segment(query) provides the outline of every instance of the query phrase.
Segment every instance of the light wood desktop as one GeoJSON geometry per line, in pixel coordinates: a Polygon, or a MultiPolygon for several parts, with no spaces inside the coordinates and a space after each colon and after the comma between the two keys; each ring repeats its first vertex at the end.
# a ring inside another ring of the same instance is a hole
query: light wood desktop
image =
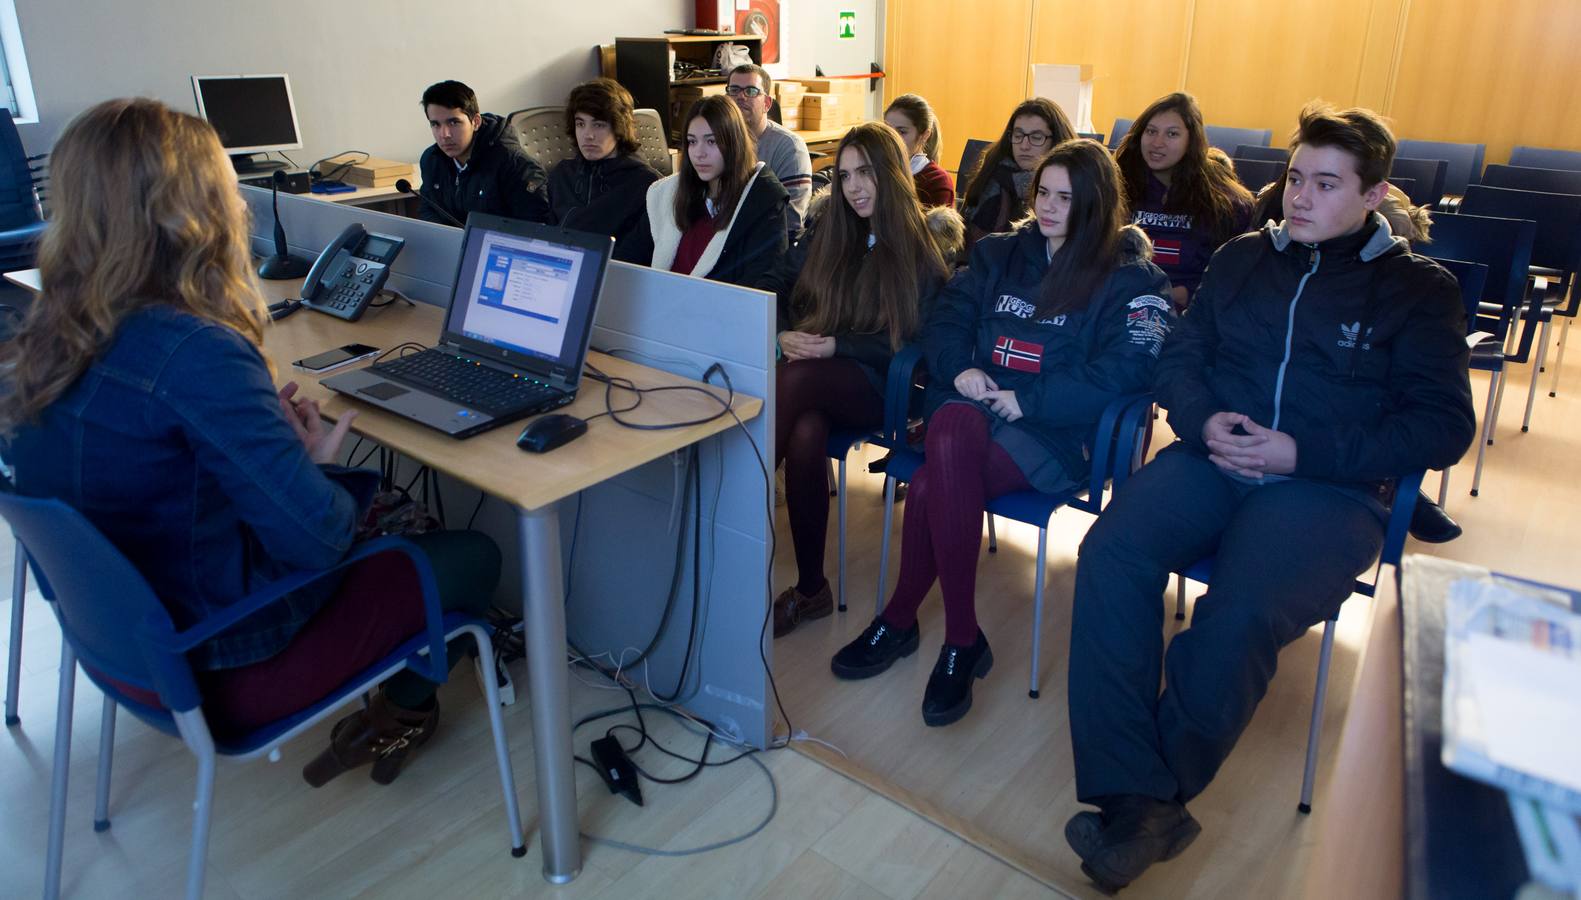
{"type": "MultiPolygon", "coordinates": [[[[336,193],[316,193],[310,192],[298,195],[310,199],[331,203],[359,206],[399,199],[408,196],[391,185],[379,187],[356,187],[353,191],[336,193]]],[[[420,190],[422,182],[419,176],[414,173],[408,180],[412,182],[413,190],[420,190]]]]}
{"type": "MultiPolygon", "coordinates": [[[[519,513],[526,643],[545,878],[556,883],[569,882],[581,867],[565,657],[566,641],[558,502],[582,490],[736,426],[762,412],[763,400],[736,393],[732,407],[735,413],[683,428],[652,431],[624,428],[605,415],[590,421],[587,434],[567,447],[544,454],[527,454],[514,444],[522,426],[506,426],[460,441],[373,407],[359,404],[321,386],[317,376],[292,369],[291,362],[350,342],[368,343],[386,350],[408,341],[431,345],[437,339],[444,311],[432,305],[401,303],[368,311],[356,324],[304,309],[265,328],[264,352],[281,382],[298,381],[301,397],[319,401],[327,418],[337,419],[353,408],[359,413],[351,431],[510,503],[519,513]]],[[[622,418],[648,424],[703,419],[721,410],[721,405],[696,391],[670,391],[647,395],[639,408],[622,418]]],[[[604,354],[592,353],[588,361],[609,376],[625,377],[640,387],[695,385],[723,399],[724,390],[604,354]]],[[[577,400],[558,411],[587,419],[605,410],[603,385],[585,379],[577,400]]],[[[298,296],[299,280],[263,282],[269,301],[298,296]]],[[[37,269],[6,273],[7,281],[35,291],[40,288],[37,269]]],[[[631,396],[617,390],[617,405],[631,396]]]]}

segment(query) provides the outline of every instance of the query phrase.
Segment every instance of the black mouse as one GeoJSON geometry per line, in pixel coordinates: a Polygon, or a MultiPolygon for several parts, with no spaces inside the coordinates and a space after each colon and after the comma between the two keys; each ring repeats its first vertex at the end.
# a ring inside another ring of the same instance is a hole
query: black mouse
{"type": "Polygon", "coordinates": [[[552,414],[543,416],[532,422],[522,431],[517,441],[517,446],[526,451],[540,453],[547,452],[563,445],[586,433],[587,429],[587,421],[568,414],[552,414]]]}

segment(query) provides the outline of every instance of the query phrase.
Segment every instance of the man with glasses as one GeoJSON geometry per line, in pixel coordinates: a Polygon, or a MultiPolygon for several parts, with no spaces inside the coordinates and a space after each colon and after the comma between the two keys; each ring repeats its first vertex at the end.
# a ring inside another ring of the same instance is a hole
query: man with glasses
{"type": "Polygon", "coordinates": [[[749,130],[757,139],[757,156],[783,185],[790,197],[786,213],[788,235],[793,243],[802,230],[811,192],[811,163],[809,151],[804,141],[788,129],[769,119],[768,112],[772,104],[772,77],[761,67],[754,64],[743,64],[730,71],[726,92],[741,111],[749,130]]]}

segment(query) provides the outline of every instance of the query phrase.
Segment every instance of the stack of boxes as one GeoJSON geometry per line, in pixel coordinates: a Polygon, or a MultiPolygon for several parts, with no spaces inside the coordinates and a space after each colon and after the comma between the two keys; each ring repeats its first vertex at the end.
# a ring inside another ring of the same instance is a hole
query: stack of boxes
{"type": "Polygon", "coordinates": [[[799,81],[775,81],[774,86],[775,97],[779,104],[783,126],[793,131],[802,129],[802,103],[807,88],[799,81]]]}
{"type": "Polygon", "coordinates": [[[375,188],[390,187],[403,178],[410,179],[417,177],[416,167],[411,163],[364,156],[360,153],[347,153],[335,157],[327,158],[318,164],[318,171],[326,177],[338,179],[355,186],[365,188],[375,188]]]}
{"type": "Polygon", "coordinates": [[[802,95],[799,130],[816,131],[845,127],[862,122],[865,113],[869,82],[865,79],[847,79],[813,78],[800,80],[806,92],[802,95]]]}

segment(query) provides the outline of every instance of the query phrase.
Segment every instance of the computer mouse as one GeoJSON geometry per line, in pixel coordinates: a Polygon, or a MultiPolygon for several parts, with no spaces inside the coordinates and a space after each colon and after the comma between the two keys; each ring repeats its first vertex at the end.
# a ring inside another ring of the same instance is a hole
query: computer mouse
{"type": "Polygon", "coordinates": [[[550,451],[565,444],[586,433],[587,429],[587,421],[569,414],[553,414],[540,417],[525,427],[517,441],[518,447],[529,452],[541,453],[550,451]]]}

